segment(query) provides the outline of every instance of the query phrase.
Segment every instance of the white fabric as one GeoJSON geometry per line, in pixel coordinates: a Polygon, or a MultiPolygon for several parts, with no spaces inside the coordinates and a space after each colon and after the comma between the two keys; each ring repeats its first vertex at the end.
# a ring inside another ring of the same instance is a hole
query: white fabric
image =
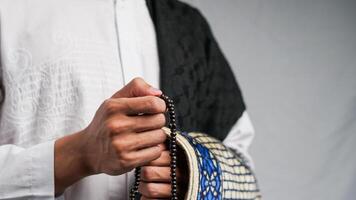
{"type": "Polygon", "coordinates": [[[35,197],[34,199],[42,200],[52,199],[54,188],[54,180],[53,175],[54,171],[53,150],[54,140],[36,145],[25,150],[19,146],[11,145],[4,145],[0,146],[0,199],[19,199],[20,196],[23,199],[31,199],[31,197],[35,197]]]}
{"type": "Polygon", "coordinates": [[[249,116],[247,112],[245,111],[237,122],[232,128],[227,136],[223,142],[224,145],[233,149],[234,149],[243,154],[250,167],[254,168],[253,160],[252,159],[248,152],[248,149],[251,144],[254,137],[254,135],[255,131],[253,127],[249,116]]]}
{"type": "MultiPolygon", "coordinates": [[[[115,1],[106,0],[31,0],[31,4],[27,0],[0,0],[1,63],[2,81],[5,96],[2,99],[0,126],[0,191],[0,199],[54,199],[53,150],[55,139],[82,129],[89,124],[100,104],[134,77],[141,76],[155,87],[159,87],[159,67],[155,34],[153,25],[144,0],[115,1]]],[[[111,199],[119,200],[127,199],[129,183],[133,175],[111,176],[100,174],[83,179],[68,189],[60,199],[86,200],[111,199]]],[[[246,113],[244,118],[234,127],[225,142],[233,148],[241,148],[245,153],[254,133],[246,113]]]]}

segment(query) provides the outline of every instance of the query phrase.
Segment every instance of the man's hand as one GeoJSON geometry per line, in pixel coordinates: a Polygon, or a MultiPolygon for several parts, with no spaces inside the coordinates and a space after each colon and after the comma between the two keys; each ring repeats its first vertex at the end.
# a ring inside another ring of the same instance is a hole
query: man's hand
{"type": "Polygon", "coordinates": [[[119,175],[127,172],[138,166],[144,165],[160,157],[165,145],[162,145],[166,139],[166,135],[161,128],[165,125],[165,118],[164,113],[166,109],[164,101],[158,97],[162,92],[151,87],[141,79],[135,79],[126,86],[103,103],[97,111],[92,121],[87,128],[77,133],[58,139],[55,144],[55,180],[56,194],[62,193],[66,188],[83,177],[95,174],[102,173],[113,175],[119,175]]]}
{"type": "MultiPolygon", "coordinates": [[[[149,163],[145,166],[141,168],[141,182],[139,186],[139,191],[142,195],[141,200],[158,199],[169,199],[171,196],[171,188],[170,163],[171,159],[169,151],[163,151],[159,158],[149,163]]],[[[178,193],[179,199],[184,199],[187,188],[189,177],[188,169],[186,165],[186,161],[184,156],[178,152],[178,164],[177,171],[178,189],[178,193]]]]}

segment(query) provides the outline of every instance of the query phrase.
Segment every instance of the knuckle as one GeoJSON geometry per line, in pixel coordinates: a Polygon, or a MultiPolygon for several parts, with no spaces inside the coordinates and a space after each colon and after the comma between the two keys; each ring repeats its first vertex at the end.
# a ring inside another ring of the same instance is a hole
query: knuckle
{"type": "Polygon", "coordinates": [[[111,132],[116,129],[116,123],[112,120],[107,120],[105,123],[105,125],[106,129],[107,129],[111,132]]]}
{"type": "Polygon", "coordinates": [[[156,97],[158,101],[159,107],[159,112],[165,112],[166,110],[166,105],[165,101],[160,98],[156,97]]]}
{"type": "Polygon", "coordinates": [[[146,189],[147,191],[149,196],[152,197],[158,197],[159,195],[159,191],[158,191],[156,186],[155,188],[155,185],[151,183],[149,183],[146,185],[146,189]]]}
{"type": "Polygon", "coordinates": [[[130,161],[132,156],[131,155],[127,155],[131,152],[131,143],[128,138],[128,137],[125,136],[123,137],[119,135],[120,136],[116,136],[112,143],[113,143],[114,148],[116,151],[118,158],[125,160],[126,160],[130,161]]]}
{"type": "Polygon", "coordinates": [[[122,103],[120,105],[126,110],[131,113],[134,113],[136,109],[135,110],[135,106],[131,103],[133,102],[127,101],[122,101],[122,103]]]}
{"type": "Polygon", "coordinates": [[[111,98],[107,98],[109,99],[105,99],[103,102],[103,105],[107,105],[111,103],[112,101],[112,99],[111,98]]]}
{"type": "Polygon", "coordinates": [[[141,171],[142,174],[141,174],[144,180],[150,180],[152,176],[151,173],[150,168],[148,167],[143,167],[141,171]]]}
{"type": "Polygon", "coordinates": [[[162,112],[161,113],[165,112],[165,102],[161,99],[157,97],[153,96],[148,96],[150,97],[147,97],[146,105],[145,105],[148,109],[153,111],[154,112],[158,113],[162,112]]]}
{"type": "Polygon", "coordinates": [[[137,78],[134,78],[131,82],[134,87],[138,87],[142,85],[144,82],[145,81],[141,78],[139,77],[135,77],[137,78]]]}
{"type": "Polygon", "coordinates": [[[130,159],[131,160],[129,155],[128,155],[125,153],[124,153],[120,155],[120,159],[126,163],[130,163],[130,159]]]}
{"type": "MultiPolygon", "coordinates": [[[[157,122],[158,122],[160,126],[164,126],[166,123],[166,118],[164,114],[158,114],[157,118],[157,122]]],[[[162,132],[163,134],[163,129],[162,132]]]]}
{"type": "Polygon", "coordinates": [[[151,100],[152,98],[151,102],[151,106],[154,110],[156,112],[164,112],[165,110],[165,102],[161,99],[157,97],[152,97],[151,100]]]}
{"type": "Polygon", "coordinates": [[[132,156],[131,156],[127,153],[120,153],[119,155],[118,153],[118,158],[122,166],[127,168],[131,168],[133,164],[132,160],[133,162],[132,156]]]}
{"type": "Polygon", "coordinates": [[[104,109],[108,112],[112,112],[115,106],[115,104],[114,104],[112,99],[106,99],[103,103],[104,109]]]}
{"type": "Polygon", "coordinates": [[[149,96],[148,98],[147,96],[146,106],[145,104],[146,107],[151,109],[154,110],[156,109],[154,109],[156,106],[156,101],[155,97],[149,96]]]}
{"type": "Polygon", "coordinates": [[[119,133],[123,132],[127,130],[129,125],[128,124],[126,121],[126,120],[123,119],[119,120],[121,119],[118,119],[114,120],[108,120],[106,124],[107,129],[111,132],[118,133],[119,133]]]}
{"type": "Polygon", "coordinates": [[[124,153],[123,153],[126,148],[126,147],[125,143],[121,140],[115,140],[113,143],[114,149],[116,150],[117,156],[119,159],[123,158],[124,153]]]}
{"type": "Polygon", "coordinates": [[[117,112],[126,108],[124,107],[127,107],[128,102],[122,98],[118,98],[116,99],[108,99],[104,101],[103,106],[105,111],[108,116],[119,113],[117,112]]]}
{"type": "Polygon", "coordinates": [[[129,171],[134,168],[131,163],[128,162],[124,160],[119,160],[119,164],[120,168],[124,170],[125,171],[129,171]]]}
{"type": "Polygon", "coordinates": [[[120,122],[119,120],[116,128],[116,132],[120,133],[121,132],[128,130],[130,126],[130,123],[128,121],[124,120],[120,120],[120,122]]]}

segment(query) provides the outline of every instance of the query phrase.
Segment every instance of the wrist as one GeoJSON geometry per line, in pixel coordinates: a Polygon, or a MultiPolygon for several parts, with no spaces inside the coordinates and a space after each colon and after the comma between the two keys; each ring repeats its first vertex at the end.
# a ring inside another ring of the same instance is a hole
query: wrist
{"type": "Polygon", "coordinates": [[[64,192],[65,189],[86,176],[90,176],[91,174],[84,156],[83,152],[85,135],[83,131],[82,131],[58,139],[55,143],[54,152],[54,162],[55,190],[56,196],[64,192]]]}

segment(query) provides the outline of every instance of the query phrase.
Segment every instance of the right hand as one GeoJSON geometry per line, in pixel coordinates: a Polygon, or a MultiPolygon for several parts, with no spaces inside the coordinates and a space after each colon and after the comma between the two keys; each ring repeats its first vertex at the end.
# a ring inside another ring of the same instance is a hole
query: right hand
{"type": "Polygon", "coordinates": [[[136,78],[118,92],[111,98],[104,101],[97,111],[92,121],[84,131],[86,138],[82,141],[86,142],[84,150],[86,163],[91,174],[104,173],[111,175],[119,175],[127,172],[138,166],[144,165],[160,157],[161,154],[164,149],[164,143],[166,139],[166,135],[161,128],[165,125],[165,114],[166,106],[164,101],[158,97],[161,93],[159,90],[155,90],[141,79],[136,78]]]}
{"type": "Polygon", "coordinates": [[[55,191],[56,195],[60,195],[68,187],[84,177],[96,174],[103,173],[111,175],[119,175],[127,172],[138,166],[144,165],[160,157],[164,147],[163,143],[166,141],[166,135],[161,128],[165,125],[165,118],[164,113],[166,109],[165,102],[158,97],[162,92],[152,87],[139,78],[136,78],[124,87],[110,98],[104,101],[97,111],[91,123],[83,130],[76,133],[58,139],[55,143],[55,158],[54,162],[55,180],[55,191]]]}

